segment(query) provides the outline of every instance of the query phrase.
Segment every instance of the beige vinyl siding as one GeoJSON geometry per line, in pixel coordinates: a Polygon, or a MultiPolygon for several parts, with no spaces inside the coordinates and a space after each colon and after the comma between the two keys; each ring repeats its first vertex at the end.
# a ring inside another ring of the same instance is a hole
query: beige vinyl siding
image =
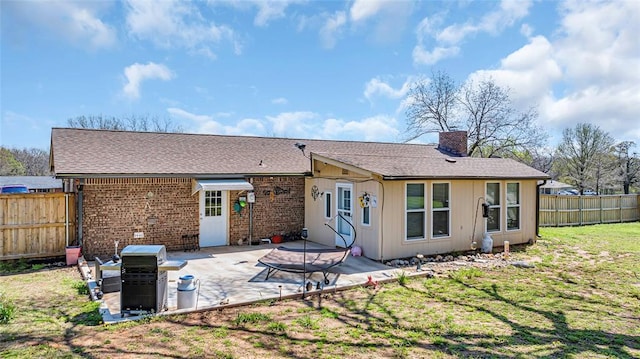
{"type": "MultiPolygon", "coordinates": [[[[443,182],[437,181],[425,180],[427,211],[427,239],[418,241],[406,241],[405,236],[405,189],[406,183],[414,183],[418,181],[384,181],[384,189],[386,201],[383,218],[384,218],[382,241],[383,251],[383,258],[374,258],[385,260],[415,256],[418,252],[425,255],[460,251],[468,251],[471,247],[472,237],[476,241],[479,248],[485,229],[485,223],[481,208],[477,209],[479,199],[485,197],[485,180],[450,180],[450,186],[451,233],[449,237],[440,238],[432,236],[431,212],[432,184],[443,182]],[[474,216],[476,219],[474,236],[474,216]]],[[[515,181],[505,180],[494,180],[500,183],[501,198],[506,198],[506,183],[511,182],[516,182],[520,184],[520,230],[506,230],[506,201],[502,201],[501,217],[501,231],[491,232],[495,247],[500,247],[507,239],[511,244],[526,243],[531,239],[535,238],[535,222],[536,180],[515,181]]]]}
{"type": "MultiPolygon", "coordinates": [[[[384,202],[380,184],[376,180],[367,179],[362,176],[355,177],[353,173],[342,175],[342,169],[329,165],[322,165],[320,172],[316,171],[316,175],[321,177],[307,178],[305,185],[305,225],[309,230],[309,240],[331,247],[335,246],[335,233],[325,225],[327,221],[325,214],[325,201],[323,195],[318,196],[315,201],[311,195],[313,185],[317,186],[320,193],[327,192],[332,193],[332,215],[336,216],[336,204],[337,196],[336,183],[352,183],[353,204],[352,211],[353,215],[352,221],[356,231],[356,240],[355,244],[361,247],[364,255],[375,260],[380,256],[380,239],[381,215],[384,202]],[[362,225],[362,211],[359,199],[365,192],[377,200],[377,207],[370,207],[370,225],[362,225]]],[[[328,223],[335,228],[336,224],[335,218],[328,223]]]]}
{"type": "MultiPolygon", "coordinates": [[[[485,231],[485,222],[479,205],[486,195],[486,182],[500,182],[501,200],[501,230],[491,233],[495,247],[501,247],[506,239],[512,244],[526,243],[535,236],[536,180],[516,180],[504,179],[492,180],[478,179],[387,181],[367,179],[355,173],[345,173],[341,168],[315,162],[314,178],[307,178],[305,182],[305,225],[309,230],[309,239],[313,241],[333,247],[335,243],[335,235],[326,225],[324,196],[320,195],[314,201],[311,195],[313,185],[317,185],[319,193],[332,192],[332,213],[335,217],[336,182],[350,182],[353,186],[353,222],[357,232],[356,245],[362,247],[365,256],[372,259],[385,261],[390,259],[412,257],[419,253],[427,255],[470,250],[472,240],[476,241],[479,248],[485,231]],[[406,240],[406,183],[423,183],[425,187],[425,240],[406,240]],[[432,223],[433,183],[449,183],[450,235],[443,237],[434,237],[432,223]],[[506,222],[507,206],[507,183],[519,183],[520,191],[520,230],[507,230],[506,222]],[[362,213],[358,198],[365,192],[377,198],[377,207],[372,207],[370,225],[364,226],[361,218],[362,213]]],[[[335,220],[330,223],[335,226],[335,220]]]]}

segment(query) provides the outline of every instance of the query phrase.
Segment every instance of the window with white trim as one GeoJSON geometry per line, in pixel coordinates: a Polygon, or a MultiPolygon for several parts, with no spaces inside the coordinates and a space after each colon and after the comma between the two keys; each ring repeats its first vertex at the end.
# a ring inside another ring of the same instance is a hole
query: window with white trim
{"type": "Polygon", "coordinates": [[[507,211],[507,230],[516,230],[520,229],[520,183],[507,183],[507,192],[506,196],[507,211]]]}
{"type": "Polygon", "coordinates": [[[406,240],[413,240],[424,239],[426,234],[425,227],[426,218],[425,213],[425,185],[421,183],[406,183],[406,240]]]}
{"type": "Polygon", "coordinates": [[[370,220],[371,222],[370,213],[371,215],[370,207],[369,205],[364,205],[366,206],[362,207],[361,215],[361,219],[362,225],[370,226],[370,220]]]}
{"type": "Polygon", "coordinates": [[[450,235],[450,188],[449,183],[432,183],[432,235],[434,238],[441,237],[446,237],[450,235]]]}
{"type": "Polygon", "coordinates": [[[325,216],[325,218],[330,219],[332,218],[332,193],[330,192],[324,192],[325,216]]]}
{"type": "Polygon", "coordinates": [[[210,191],[206,190],[204,198],[205,198],[205,203],[204,208],[206,217],[218,217],[222,215],[222,191],[210,191]]]}
{"type": "Polygon", "coordinates": [[[493,182],[491,183],[486,183],[486,192],[485,199],[489,206],[488,217],[486,223],[486,227],[487,232],[496,232],[501,230],[501,215],[500,182],[493,182]]]}

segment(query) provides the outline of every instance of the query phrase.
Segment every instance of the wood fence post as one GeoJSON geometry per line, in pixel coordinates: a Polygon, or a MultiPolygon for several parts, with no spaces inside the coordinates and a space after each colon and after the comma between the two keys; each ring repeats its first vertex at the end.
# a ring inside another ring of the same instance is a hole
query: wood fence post
{"type": "Polygon", "coordinates": [[[619,211],[619,222],[622,223],[623,221],[623,214],[622,195],[619,196],[619,201],[618,205],[620,210],[619,211]]]}
{"type": "Polygon", "coordinates": [[[556,221],[556,227],[560,227],[560,213],[558,208],[560,205],[559,200],[560,198],[557,194],[556,197],[556,213],[554,217],[555,217],[556,221]]]}

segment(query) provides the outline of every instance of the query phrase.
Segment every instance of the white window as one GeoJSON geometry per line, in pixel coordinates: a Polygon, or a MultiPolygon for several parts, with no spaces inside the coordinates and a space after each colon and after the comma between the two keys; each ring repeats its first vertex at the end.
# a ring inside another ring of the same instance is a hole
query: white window
{"type": "Polygon", "coordinates": [[[361,220],[362,224],[367,226],[370,225],[371,218],[370,217],[370,213],[371,213],[369,204],[368,206],[367,204],[366,206],[362,207],[361,216],[361,220]]]}
{"type": "Polygon", "coordinates": [[[416,240],[425,238],[426,217],[425,214],[425,185],[421,183],[406,183],[406,240],[416,240]]]}
{"type": "Polygon", "coordinates": [[[205,213],[203,214],[207,217],[216,217],[222,215],[222,191],[205,191],[205,203],[204,207],[205,213]]]}
{"type": "Polygon", "coordinates": [[[486,194],[485,199],[489,206],[488,216],[486,224],[486,228],[487,232],[497,232],[501,230],[501,216],[500,183],[498,182],[491,183],[486,183],[486,194]]]}
{"type": "Polygon", "coordinates": [[[449,183],[433,183],[432,188],[432,234],[433,238],[442,237],[446,237],[450,235],[450,188],[449,183]]]}
{"type": "Polygon", "coordinates": [[[324,199],[325,209],[324,214],[325,212],[325,218],[330,219],[332,218],[332,193],[330,192],[324,192],[324,199]]]}
{"type": "Polygon", "coordinates": [[[338,217],[336,226],[337,232],[341,234],[347,238],[350,238],[352,229],[349,223],[353,223],[352,220],[352,185],[348,183],[337,183],[337,213],[338,217]]]}
{"type": "Polygon", "coordinates": [[[520,229],[520,188],[519,183],[507,183],[507,230],[516,230],[520,229]]]}

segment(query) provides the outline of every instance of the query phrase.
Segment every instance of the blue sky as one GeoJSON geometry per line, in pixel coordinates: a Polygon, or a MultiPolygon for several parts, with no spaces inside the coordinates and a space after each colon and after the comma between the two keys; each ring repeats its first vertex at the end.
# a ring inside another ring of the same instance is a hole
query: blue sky
{"type": "MultiPolygon", "coordinates": [[[[593,2],[587,1],[347,1],[122,1],[0,1],[1,6],[1,55],[0,142],[1,146],[49,148],[51,127],[66,127],[67,119],[84,115],[168,117],[187,132],[396,142],[402,140],[406,124],[407,91],[416,80],[435,71],[445,71],[460,83],[490,77],[510,90],[516,108],[538,107],[540,124],[550,132],[550,145],[557,143],[563,129],[582,122],[595,123],[618,140],[640,140],[640,1],[593,2]]],[[[424,136],[421,142],[435,142],[436,136],[424,136]]]]}

